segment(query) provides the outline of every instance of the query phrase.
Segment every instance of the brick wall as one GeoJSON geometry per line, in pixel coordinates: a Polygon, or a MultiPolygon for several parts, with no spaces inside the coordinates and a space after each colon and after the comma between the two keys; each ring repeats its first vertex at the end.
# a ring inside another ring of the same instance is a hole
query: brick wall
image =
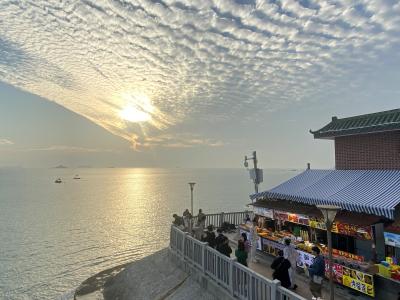
{"type": "Polygon", "coordinates": [[[368,134],[349,136],[335,138],[335,153],[336,169],[400,169],[400,131],[394,131],[392,132],[368,134]]]}

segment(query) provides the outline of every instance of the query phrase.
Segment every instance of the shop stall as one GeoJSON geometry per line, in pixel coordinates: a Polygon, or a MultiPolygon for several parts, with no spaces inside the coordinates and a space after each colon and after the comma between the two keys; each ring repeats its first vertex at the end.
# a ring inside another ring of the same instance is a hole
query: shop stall
{"type": "MultiPolygon", "coordinates": [[[[283,249],[285,239],[290,239],[297,249],[299,256],[297,267],[304,268],[312,263],[314,257],[311,250],[316,245],[324,256],[328,256],[326,228],[319,211],[312,207],[297,204],[294,206],[289,203],[283,204],[281,200],[278,206],[275,202],[268,203],[264,201],[264,205],[270,204],[266,207],[254,206],[254,211],[258,219],[256,228],[258,235],[257,249],[267,254],[275,256],[283,249]],[[301,213],[293,212],[299,210],[301,213]]],[[[334,281],[369,296],[374,297],[374,281],[370,263],[373,241],[373,233],[371,225],[380,219],[350,215],[346,212],[339,214],[332,230],[333,236],[333,263],[334,281]],[[361,220],[358,224],[352,224],[347,220],[361,220]]],[[[250,224],[244,224],[239,227],[241,232],[250,232],[250,224]]],[[[328,264],[326,274],[328,278],[328,264]]]]}

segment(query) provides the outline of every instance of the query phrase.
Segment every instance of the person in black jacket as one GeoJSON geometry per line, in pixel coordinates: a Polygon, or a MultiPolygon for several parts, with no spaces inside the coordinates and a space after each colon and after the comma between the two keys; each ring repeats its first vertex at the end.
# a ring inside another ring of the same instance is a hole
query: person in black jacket
{"type": "Polygon", "coordinates": [[[217,246],[216,250],[225,255],[229,257],[230,257],[231,253],[232,253],[232,249],[229,245],[229,241],[227,237],[224,236],[222,243],[218,245],[217,246]]]}
{"type": "Polygon", "coordinates": [[[217,249],[223,242],[225,238],[225,237],[222,232],[222,229],[218,228],[217,230],[217,234],[218,234],[215,240],[215,245],[217,249]]]}
{"type": "Polygon", "coordinates": [[[282,250],[279,250],[278,255],[277,259],[276,257],[275,259],[271,265],[271,268],[274,269],[273,275],[273,279],[276,279],[280,281],[282,286],[286,288],[290,288],[291,284],[289,275],[289,271],[288,271],[291,266],[290,261],[286,259],[282,256],[284,255],[282,250]]]}
{"type": "Polygon", "coordinates": [[[205,238],[205,242],[207,242],[210,247],[215,248],[216,244],[216,238],[215,234],[213,230],[213,226],[211,225],[210,224],[207,228],[206,236],[205,238]]]}

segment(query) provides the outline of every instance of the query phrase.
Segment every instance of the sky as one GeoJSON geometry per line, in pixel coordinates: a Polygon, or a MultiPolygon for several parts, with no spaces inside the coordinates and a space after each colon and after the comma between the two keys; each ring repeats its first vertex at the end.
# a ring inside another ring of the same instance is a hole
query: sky
{"type": "Polygon", "coordinates": [[[118,167],[215,167],[240,168],[243,164],[243,157],[257,150],[260,168],[304,168],[309,161],[314,168],[334,168],[334,151],[332,141],[314,140],[309,131],[318,129],[330,122],[332,116],[344,117],[397,108],[400,103],[400,2],[385,0],[333,1],[293,0],[271,1],[249,0],[195,0],[189,1],[155,0],[9,1],[0,1],[0,166],[49,167],[61,164],[69,166],[118,167]]]}

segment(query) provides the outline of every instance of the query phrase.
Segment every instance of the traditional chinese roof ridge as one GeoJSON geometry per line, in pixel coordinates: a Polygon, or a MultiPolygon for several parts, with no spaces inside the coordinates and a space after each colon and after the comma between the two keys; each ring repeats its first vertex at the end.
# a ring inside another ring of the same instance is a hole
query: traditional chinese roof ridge
{"type": "Polygon", "coordinates": [[[302,173],[277,186],[270,190],[251,195],[250,199],[278,199],[291,201],[311,205],[333,205],[341,207],[344,210],[375,215],[379,216],[383,216],[389,219],[394,219],[394,215],[395,207],[399,205],[400,201],[400,170],[307,170],[302,173]]]}
{"type": "Polygon", "coordinates": [[[332,139],[339,136],[354,135],[372,133],[390,131],[400,130],[400,108],[391,110],[374,113],[355,116],[340,119],[336,117],[332,117],[332,121],[328,124],[320,129],[315,131],[310,130],[314,137],[320,139],[332,139]]]}

